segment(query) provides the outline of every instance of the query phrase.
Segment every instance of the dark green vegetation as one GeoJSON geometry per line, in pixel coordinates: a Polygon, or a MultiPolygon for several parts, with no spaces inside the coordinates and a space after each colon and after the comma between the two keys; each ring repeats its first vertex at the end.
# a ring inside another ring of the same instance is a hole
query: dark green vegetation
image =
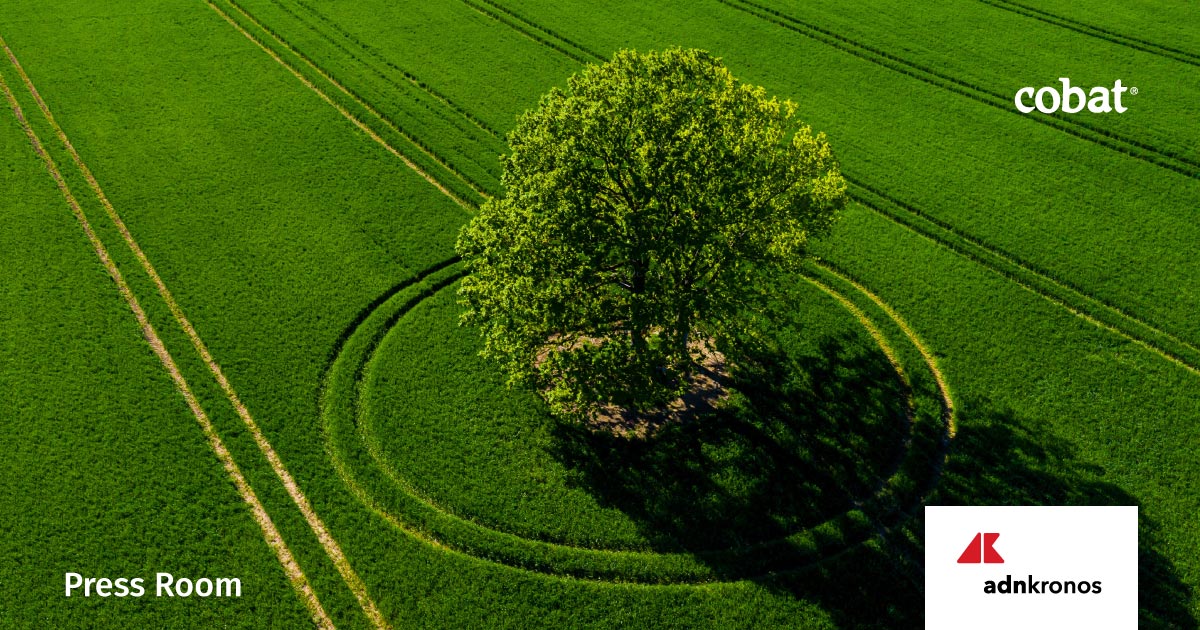
{"type": "MultiPolygon", "coordinates": [[[[1185,7],[1022,1],[1059,17],[1047,21],[977,0],[895,16],[878,3],[686,2],[415,2],[276,0],[221,1],[218,7],[455,195],[473,204],[497,189],[502,135],[546,91],[582,66],[623,47],[697,46],[721,56],[738,77],[803,104],[798,116],[829,134],[857,199],[821,255],[901,314],[936,357],[957,403],[958,431],[929,501],[941,503],[1138,503],[1142,512],[1142,622],[1147,627],[1196,627],[1200,496],[1197,309],[1200,305],[1194,108],[1199,47],[1185,7]],[[1121,117],[1023,117],[999,101],[1017,87],[1051,85],[1059,75],[1084,85],[1123,82],[1143,90],[1121,117]],[[305,60],[348,89],[342,93],[305,60]]],[[[695,552],[704,544],[737,544],[664,519],[663,494],[622,491],[641,468],[663,461],[650,446],[615,470],[595,468],[588,436],[555,435],[522,395],[500,390],[472,353],[472,332],[453,329],[449,280],[455,233],[469,215],[363,132],[201,1],[41,3],[17,0],[0,10],[0,30],[65,129],[392,626],[527,627],[911,627],[920,623],[920,533],[915,521],[885,507],[871,520],[849,515],[791,545],[793,550],[850,549],[787,574],[681,584],[723,566],[695,552]],[[342,473],[374,462],[366,440],[339,461],[326,449],[343,437],[327,411],[343,358],[376,326],[387,330],[365,399],[443,414],[447,421],[418,434],[427,417],[374,415],[378,453],[425,502],[409,502],[384,473],[348,487],[342,473]],[[522,557],[539,538],[639,550],[657,560],[607,564],[577,552],[522,557]],[[407,349],[439,345],[440,380],[407,349]],[[534,439],[489,450],[503,429],[534,439]],[[394,327],[369,315],[408,303],[394,327]],[[473,424],[445,405],[492,411],[473,424]],[[594,581],[562,576],[572,568],[605,576],[594,581]],[[389,373],[413,361],[423,372],[389,373]]],[[[288,627],[306,617],[246,510],[156,361],[8,111],[4,112],[3,412],[5,443],[0,625],[113,625],[263,625],[266,614],[288,627]],[[257,586],[240,602],[70,601],[59,598],[59,571],[90,557],[97,571],[178,569],[237,574],[257,586]],[[90,462],[106,471],[86,487],[71,482],[90,462]]],[[[238,419],[77,173],[65,174],[339,628],[370,627],[359,604],[238,419]]],[[[799,291],[824,307],[800,324],[825,331],[792,348],[814,373],[838,361],[833,385],[884,370],[860,329],[824,294],[799,291]],[[848,355],[822,353],[819,341],[845,332],[848,355]]],[[[738,518],[748,541],[812,524],[765,501],[754,480],[771,478],[769,468],[722,477],[717,465],[709,492],[683,496],[695,509],[665,511],[704,525],[707,496],[763,507],[738,518]]],[[[920,360],[865,295],[814,270],[878,324],[929,405],[920,360]]],[[[871,441],[862,467],[842,468],[846,492],[888,466],[888,442],[871,441]]],[[[788,492],[831,512],[842,498],[828,486],[819,493],[788,492]]],[[[34,125],[66,172],[71,162],[43,121],[34,125]]],[[[759,455],[746,450],[709,453],[715,462],[759,455]]],[[[24,90],[5,60],[0,71],[16,91],[24,90]]],[[[829,456],[859,450],[834,440],[829,456]]],[[[833,432],[852,439],[868,423],[833,432]]]]}
{"type": "Polygon", "coordinates": [[[620,51],[608,63],[591,65],[569,79],[567,90],[551,89],[509,134],[509,153],[504,159],[503,196],[488,200],[461,233],[457,245],[468,272],[459,292],[467,309],[462,321],[480,327],[484,355],[501,364],[513,383],[541,390],[552,414],[574,420],[592,420],[604,405],[652,413],[688,392],[707,348],[719,346],[743,328],[743,312],[756,310],[785,273],[799,270],[811,239],[827,235],[846,199],[846,186],[827,140],[795,118],[795,107],[733,77],[720,61],[703,51],[671,48],[661,52],[620,51]]]}

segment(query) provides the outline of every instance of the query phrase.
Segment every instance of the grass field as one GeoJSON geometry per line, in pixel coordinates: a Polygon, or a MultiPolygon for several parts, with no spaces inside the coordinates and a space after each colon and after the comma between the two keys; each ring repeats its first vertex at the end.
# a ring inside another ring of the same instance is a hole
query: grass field
{"type": "Polygon", "coordinates": [[[917,8],[900,2],[743,0],[631,2],[232,0],[166,0],[160,3],[10,0],[0,12],[0,73],[6,93],[1,119],[0,432],[8,451],[0,470],[0,627],[646,627],[920,627],[923,614],[922,504],[1139,504],[1142,626],[1193,629],[1200,623],[1200,396],[1200,221],[1200,39],[1189,3],[966,0],[917,8]],[[854,199],[811,267],[778,290],[773,349],[735,374],[741,394],[701,431],[679,426],[636,446],[555,423],[532,393],[507,390],[471,330],[457,327],[455,234],[486,196],[498,194],[503,136],[549,87],[621,48],[655,49],[673,45],[702,47],[723,58],[738,77],[798,102],[802,118],[830,135],[854,199]],[[63,573],[240,577],[241,599],[64,599],[63,573]],[[1139,89],[1122,115],[1020,115],[1011,104],[1016,88],[1056,84],[1061,75],[1086,88],[1118,79],[1139,89]]]}

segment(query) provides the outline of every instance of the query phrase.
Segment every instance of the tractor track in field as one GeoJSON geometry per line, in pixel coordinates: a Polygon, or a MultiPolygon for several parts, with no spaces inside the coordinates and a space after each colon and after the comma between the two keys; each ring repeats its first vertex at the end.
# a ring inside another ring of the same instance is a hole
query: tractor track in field
{"type": "MultiPolygon", "coordinates": [[[[891,548],[895,554],[887,555],[895,567],[904,563],[921,568],[918,574],[923,574],[924,560],[919,554],[914,557],[911,547],[903,544],[907,538],[897,539],[896,532],[902,533],[909,520],[933,493],[948,461],[950,443],[958,434],[957,411],[948,381],[937,363],[936,356],[903,318],[890,305],[847,272],[826,261],[821,261],[815,264],[827,273],[848,284],[864,295],[898,325],[902,332],[914,345],[933,375],[938,393],[943,402],[943,423],[947,429],[941,446],[943,456],[934,463],[934,473],[920,491],[921,500],[907,510],[899,510],[889,515],[891,520],[874,522],[877,538],[883,545],[891,548]]],[[[901,569],[899,573],[924,594],[924,583],[915,577],[912,572],[901,569]]]]}
{"type": "MultiPolygon", "coordinates": [[[[335,626],[321,604],[309,581],[267,511],[226,446],[134,294],[92,226],[58,168],[24,115],[21,106],[1,74],[0,87],[14,114],[30,141],[35,153],[42,161],[80,225],[97,256],[135,317],[145,339],[191,410],[211,448],[243,500],[249,507],[253,518],[260,529],[266,543],[275,555],[296,594],[305,605],[317,627],[332,630],[335,626]]],[[[40,106],[45,107],[6,42],[0,38],[0,43],[40,106]]],[[[51,121],[57,132],[59,127],[51,121]]]]}
{"type": "Polygon", "coordinates": [[[1200,55],[1186,51],[1130,36],[1108,29],[1090,24],[1010,0],[978,0],[983,3],[994,7],[1112,43],[1159,56],[1200,68],[1200,55]]]}
{"type": "MultiPolygon", "coordinates": [[[[301,50],[287,42],[283,35],[251,14],[234,0],[223,0],[287,50],[303,61],[322,77],[388,126],[453,174],[477,194],[486,199],[491,196],[485,187],[435,153],[433,148],[399,128],[397,124],[381,112],[365,98],[339,81],[301,50]]],[[[206,0],[207,4],[291,72],[375,140],[406,163],[442,192],[469,211],[476,208],[453,194],[434,176],[423,170],[400,151],[386,142],[366,124],[335,102],[300,71],[284,60],[262,40],[250,33],[210,0],[206,0]]],[[[300,0],[295,0],[297,4],[338,32],[342,36],[404,77],[410,83],[423,91],[493,139],[503,141],[503,135],[411,73],[395,64],[360,39],[341,27],[315,8],[300,0]]],[[[281,0],[268,0],[305,25],[323,39],[343,52],[353,61],[366,68],[395,87],[397,83],[376,68],[371,67],[329,35],[321,31],[287,8],[281,0]]],[[[475,5],[468,0],[461,0],[480,13],[513,29],[524,32],[521,27],[475,5]]],[[[534,41],[582,63],[587,61],[556,45],[551,40],[530,36],[534,41]]],[[[518,19],[524,19],[508,12],[518,19]]]]}
{"type": "MultiPolygon", "coordinates": [[[[482,132],[487,139],[497,138],[498,134],[472,115],[408,71],[402,68],[373,49],[314,9],[300,2],[295,3],[334,30],[340,36],[389,69],[399,74],[403,80],[397,80],[353,51],[336,37],[322,30],[313,20],[302,15],[282,0],[267,0],[275,7],[344,55],[354,64],[362,68],[397,91],[410,93],[414,90],[427,97],[434,99],[438,104],[419,103],[423,109],[473,141],[478,141],[482,138],[476,134],[482,132]],[[464,119],[468,125],[460,125],[464,119]]],[[[312,59],[311,55],[301,52],[298,46],[293,46],[297,53],[312,59]]],[[[270,32],[278,33],[273,27],[270,32]]]]}
{"type": "MultiPolygon", "coordinates": [[[[1017,115],[1083,140],[1191,178],[1200,179],[1200,161],[1189,158],[1087,123],[1064,118],[1060,115],[1034,117],[1022,115],[1011,108],[1011,98],[908,60],[878,48],[864,44],[829,30],[808,23],[750,0],[714,0],[719,3],[869,62],[1000,110],[1017,115]]],[[[490,0],[459,0],[481,13],[572,59],[586,64],[589,60],[580,58],[583,54],[595,61],[605,61],[604,57],[490,0]],[[495,10],[485,10],[477,2],[484,2],[495,10]],[[549,38],[556,38],[564,44],[553,43],[549,38]]]]}
{"type": "MultiPolygon", "coordinates": [[[[376,48],[368,44],[341,26],[307,2],[300,0],[291,0],[296,4],[344,38],[387,67],[398,73],[412,86],[425,92],[434,99],[460,115],[477,128],[493,138],[502,139],[502,134],[481,119],[475,116],[465,108],[459,105],[411,72],[400,66],[387,57],[376,48]]],[[[309,26],[325,40],[342,50],[355,61],[359,61],[359,57],[336,42],[335,38],[323,32],[310,24],[309,26]]],[[[269,0],[274,4],[303,22],[299,15],[286,8],[285,0],[269,0]]],[[[388,77],[388,81],[394,85],[398,82],[388,77]]],[[[376,72],[383,77],[383,72],[376,72]]]]}
{"type": "Polygon", "coordinates": [[[827,294],[859,323],[881,349],[906,391],[905,409],[908,420],[903,454],[881,474],[880,485],[866,497],[852,502],[866,526],[855,526],[850,512],[831,515],[821,524],[805,528],[784,538],[723,550],[685,552],[688,557],[698,554],[717,564],[704,571],[698,568],[652,569],[673,552],[583,547],[499,530],[453,511],[424,495],[388,466],[367,443],[361,404],[367,370],[386,336],[417,306],[462,278],[464,271],[451,269],[460,260],[455,257],[434,265],[389,289],[361,310],[341,333],[326,362],[317,399],[330,456],[340,478],[366,507],[397,530],[441,550],[566,579],[606,583],[617,582],[640,585],[693,585],[807,571],[874,538],[885,538],[908,522],[938,484],[957,426],[955,402],[934,355],[895,310],[852,278],[827,265],[817,264],[815,270],[863,294],[888,319],[917,352],[916,362],[929,370],[933,380],[927,393],[937,399],[941,412],[920,422],[924,441],[936,425],[938,438],[934,447],[916,447],[913,443],[918,424],[914,414],[913,389],[905,366],[871,316],[817,275],[807,271],[802,278],[827,294]],[[836,522],[845,527],[843,543],[787,553],[791,539],[804,533],[836,522]],[[912,457],[921,458],[917,468],[926,470],[913,489],[895,496],[893,486],[912,457]],[[394,501],[380,500],[372,474],[420,508],[396,508],[394,501]],[[466,525],[471,533],[446,533],[445,526],[429,521],[429,517],[466,525]],[[348,439],[364,452],[357,456],[344,453],[348,439]],[[497,536],[507,541],[497,548],[490,540],[497,536]],[[523,542],[512,548],[513,539],[523,542]]]}
{"type": "MultiPolygon", "coordinates": [[[[1200,347],[1130,313],[1120,306],[1089,294],[1081,288],[987,242],[964,232],[918,208],[844,173],[847,181],[860,191],[852,195],[854,199],[866,208],[902,227],[992,271],[1096,326],[1114,333],[1195,374],[1200,376],[1200,347]]],[[[554,33],[510,11],[512,17],[549,35],[554,33]]],[[[510,21],[501,21],[515,29],[524,30],[510,21]]],[[[604,61],[598,54],[590,53],[596,61],[604,61]]],[[[552,50],[561,51],[559,46],[550,46],[552,50]]],[[[716,0],[729,5],[731,0],[716,0]]]]}
{"type": "Polygon", "coordinates": [[[606,61],[603,56],[557,33],[523,17],[517,13],[490,0],[459,0],[464,4],[479,13],[511,28],[529,39],[554,50],[578,62],[586,64],[591,60],[606,61]],[[543,35],[531,32],[530,27],[543,35]]]}
{"type": "Polygon", "coordinates": [[[1061,280],[1010,254],[925,213],[910,205],[853,178],[845,176],[852,187],[851,196],[854,201],[894,223],[1007,279],[1101,328],[1116,333],[1196,375],[1200,375],[1200,347],[1163,330],[1116,305],[1088,294],[1074,284],[1061,280]]]}
{"type": "Polygon", "coordinates": [[[990,91],[969,82],[938,71],[800,19],[750,0],[714,0],[724,5],[877,65],[1030,121],[1052,128],[1069,135],[1194,179],[1200,179],[1200,161],[1109,131],[1088,123],[1066,118],[1061,114],[1049,116],[1035,116],[1022,114],[1013,109],[1011,97],[990,91]]]}
{"type": "Polygon", "coordinates": [[[509,9],[501,7],[492,2],[488,2],[489,9],[472,0],[458,0],[478,13],[512,29],[522,36],[546,47],[568,58],[585,65],[592,62],[605,62],[606,58],[595,52],[573,43],[553,31],[534,22],[509,9]]]}
{"type": "Polygon", "coordinates": [[[935,355],[901,316],[886,302],[847,273],[826,262],[822,261],[816,265],[828,273],[845,282],[863,294],[897,324],[901,330],[912,342],[925,361],[934,377],[940,396],[944,403],[944,420],[949,438],[954,438],[957,433],[957,413],[949,385],[937,362],[935,355]]]}
{"type": "MultiPolygon", "coordinates": [[[[384,124],[388,129],[397,134],[458,179],[474,193],[485,199],[491,196],[484,190],[422,142],[404,130],[392,119],[378,110],[358,94],[345,86],[268,26],[256,19],[233,0],[222,0],[257,28],[275,40],[277,44],[298,58],[331,85],[384,124]]],[[[320,88],[299,69],[285,60],[263,40],[250,32],[211,0],[206,0],[206,4],[242,34],[256,44],[307,86],[375,141],[402,160],[408,166],[466,210],[473,213],[475,205],[451,191],[439,180],[385,140],[377,132],[320,88]]]]}
{"type": "Polygon", "coordinates": [[[13,66],[21,77],[45,118],[85,179],[110,220],[157,289],[159,295],[234,409],[316,538],[367,616],[377,630],[388,630],[390,626],[367,591],[365,584],[349,564],[339,544],[316,513],[307,497],[294,479],[209,350],[177,303],[169,289],[129,230],[55,118],[7,44],[0,42],[13,66]]]}
{"type": "MultiPolygon", "coordinates": [[[[494,138],[495,134],[474,117],[439,93],[430,89],[426,83],[373,50],[360,45],[363,52],[381,62],[386,67],[399,74],[403,80],[397,80],[353,51],[335,37],[322,30],[311,19],[304,16],[280,0],[268,0],[272,5],[348,58],[353,64],[366,70],[385,84],[402,93],[416,91],[435,100],[437,104],[419,103],[425,112],[434,116],[474,142],[481,139],[477,134],[481,131],[487,138],[494,138]],[[468,125],[459,125],[464,120],[468,125]],[[458,114],[457,118],[447,114],[458,114]]],[[[271,28],[269,32],[285,42],[295,54],[316,64],[315,58],[283,38],[277,29],[271,28]]],[[[362,41],[335,27],[341,37],[353,43],[362,41]]],[[[268,30],[262,20],[255,17],[256,21],[264,30],[268,30]]],[[[239,4],[239,8],[247,15],[252,15],[249,10],[239,4]]],[[[452,169],[449,158],[444,158],[445,166],[452,169]]],[[[426,143],[422,143],[431,153],[435,150],[426,143]]],[[[333,76],[333,72],[325,71],[328,75],[333,76]]],[[[347,88],[357,95],[358,91],[347,88]]],[[[308,12],[317,15],[313,10],[308,12]]]]}

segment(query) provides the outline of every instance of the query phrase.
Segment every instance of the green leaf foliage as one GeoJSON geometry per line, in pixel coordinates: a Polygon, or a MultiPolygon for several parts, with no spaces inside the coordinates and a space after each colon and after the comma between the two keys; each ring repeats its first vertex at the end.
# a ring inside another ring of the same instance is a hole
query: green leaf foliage
{"type": "Polygon", "coordinates": [[[767,96],[764,89],[737,81],[719,59],[699,50],[673,48],[660,52],[620,51],[607,63],[588,66],[569,80],[567,89],[551,89],[536,108],[522,116],[509,136],[510,154],[503,159],[505,195],[488,201],[461,234],[457,245],[471,272],[459,292],[468,308],[463,321],[481,327],[485,355],[500,361],[514,383],[531,383],[544,391],[556,414],[580,416],[602,403],[647,410],[681,393],[699,339],[721,339],[737,326],[738,316],[761,295],[762,274],[793,269],[804,259],[809,239],[828,233],[845,198],[845,184],[825,136],[796,120],[794,103],[767,96]]]}

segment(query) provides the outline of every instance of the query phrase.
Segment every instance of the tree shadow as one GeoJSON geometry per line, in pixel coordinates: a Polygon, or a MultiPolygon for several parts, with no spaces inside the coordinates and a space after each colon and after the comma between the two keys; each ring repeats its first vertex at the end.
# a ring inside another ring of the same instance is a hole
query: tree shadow
{"type": "Polygon", "coordinates": [[[569,483],[585,488],[603,505],[619,509],[634,519],[642,535],[656,551],[687,552],[728,549],[777,539],[853,509],[861,498],[872,495],[900,462],[909,428],[907,389],[879,348],[851,335],[827,336],[801,356],[761,350],[738,362],[730,378],[735,392],[722,407],[708,414],[696,414],[687,422],[665,426],[646,439],[627,438],[566,423],[556,425],[553,454],[570,472],[569,483]]]}
{"type": "MultiPolygon", "coordinates": [[[[1115,485],[1103,480],[1104,469],[1081,460],[1074,445],[1050,434],[1033,421],[1007,410],[990,407],[985,401],[965,404],[959,418],[959,429],[937,487],[926,503],[933,505],[1137,505],[1137,499],[1115,485]]],[[[923,602],[924,560],[922,518],[919,510],[869,542],[810,569],[759,579],[759,583],[817,602],[830,612],[840,628],[918,628],[923,626],[923,602]]],[[[1139,516],[1139,627],[1195,629],[1198,621],[1190,614],[1191,589],[1182,580],[1171,561],[1155,550],[1159,545],[1158,526],[1143,514],[1139,516]]]]}
{"type": "MultiPolygon", "coordinates": [[[[985,400],[959,400],[958,432],[943,463],[940,456],[928,457],[921,472],[904,462],[902,470],[914,480],[908,498],[870,509],[865,502],[901,464],[906,440],[936,454],[944,440],[914,432],[903,401],[907,390],[882,352],[852,335],[825,337],[803,356],[791,356],[769,347],[746,347],[732,378],[739,395],[723,409],[685,424],[667,427],[642,442],[567,424],[556,425],[554,454],[571,473],[570,482],[588,490],[601,504],[619,509],[632,518],[655,551],[691,552],[725,578],[744,577],[726,565],[730,555],[708,552],[776,540],[860,507],[872,515],[870,530],[825,536],[833,552],[789,566],[790,559],[814,556],[760,543],[761,552],[777,559],[760,564],[773,572],[753,579],[758,584],[821,605],[841,628],[918,628],[924,626],[923,505],[1137,505],[1138,499],[1106,479],[1103,468],[1083,459],[1073,444],[1052,434],[1042,423],[985,400]]],[[[1190,610],[1192,592],[1170,560],[1161,554],[1158,525],[1142,513],[1139,517],[1139,623],[1141,627],[1200,629],[1190,610]]]]}

